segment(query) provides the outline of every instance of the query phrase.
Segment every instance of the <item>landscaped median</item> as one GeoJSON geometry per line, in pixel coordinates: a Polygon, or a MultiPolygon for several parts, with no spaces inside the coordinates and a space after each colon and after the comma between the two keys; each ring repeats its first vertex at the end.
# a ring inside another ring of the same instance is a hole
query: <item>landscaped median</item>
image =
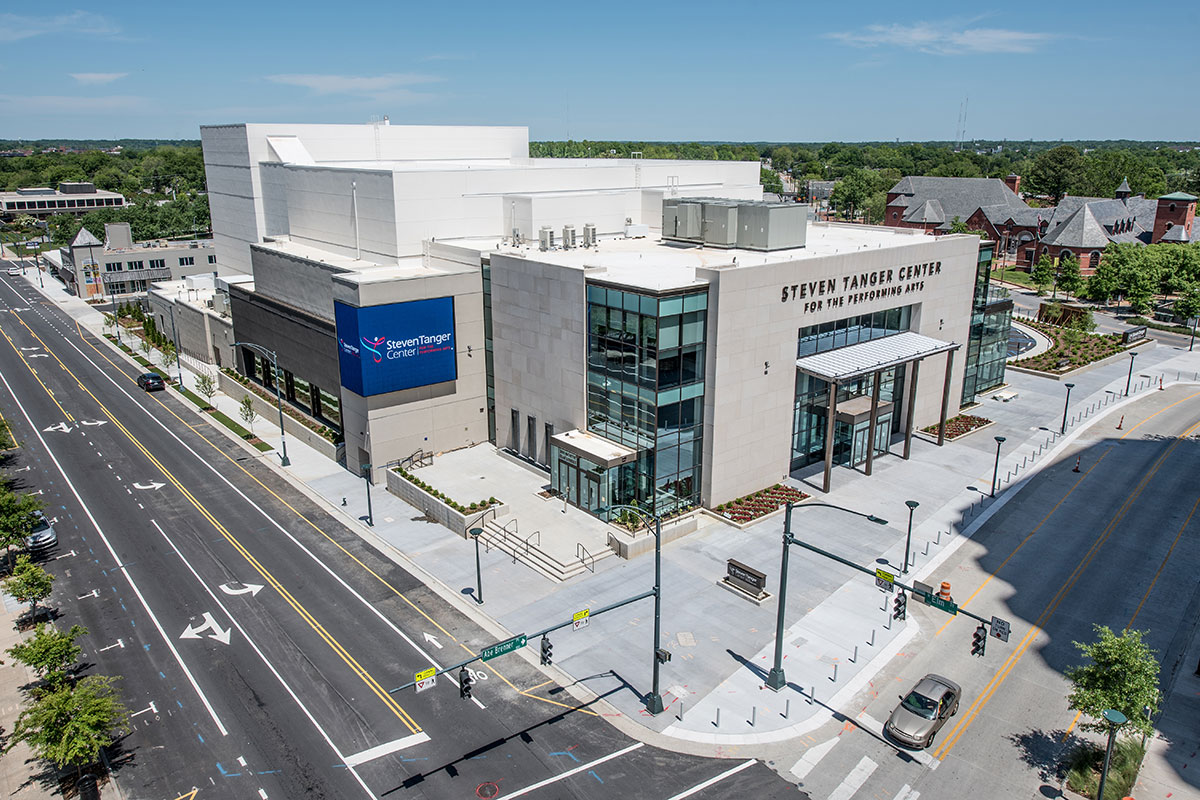
{"type": "Polygon", "coordinates": [[[1110,335],[1089,333],[1070,326],[1062,327],[1032,320],[1021,319],[1021,323],[1047,336],[1053,342],[1050,348],[1038,354],[1009,362],[1010,367],[1057,376],[1101,361],[1128,349],[1119,335],[1110,335]]]}

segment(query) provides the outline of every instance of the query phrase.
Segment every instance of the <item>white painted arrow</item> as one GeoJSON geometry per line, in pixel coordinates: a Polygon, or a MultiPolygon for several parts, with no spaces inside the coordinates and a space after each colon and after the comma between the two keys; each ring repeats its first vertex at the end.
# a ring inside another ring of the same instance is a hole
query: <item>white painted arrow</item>
{"type": "Polygon", "coordinates": [[[423,632],[424,640],[430,643],[438,649],[442,649],[444,647],[437,641],[436,637],[426,632],[423,632]]]}
{"type": "Polygon", "coordinates": [[[227,645],[230,644],[232,628],[223,630],[215,620],[210,612],[204,612],[203,617],[205,621],[203,625],[194,628],[190,623],[180,637],[186,639],[196,639],[203,638],[199,635],[206,630],[211,630],[210,638],[215,639],[227,645]]]}
{"type": "Polygon", "coordinates": [[[91,421],[85,420],[80,420],[80,423],[85,426],[100,426],[108,423],[106,420],[91,421]]]}
{"type": "Polygon", "coordinates": [[[50,356],[48,354],[40,353],[35,353],[28,356],[29,359],[38,358],[45,358],[50,356]]]}
{"type": "Polygon", "coordinates": [[[148,485],[144,485],[138,482],[133,483],[133,487],[140,490],[155,490],[163,487],[167,484],[152,481],[148,485]]]}
{"type": "Polygon", "coordinates": [[[21,347],[20,350],[28,352],[40,350],[42,348],[36,347],[21,347]]]}
{"type": "Polygon", "coordinates": [[[50,426],[43,429],[44,432],[50,432],[55,431],[68,433],[72,430],[64,421],[55,425],[50,426]]]}
{"type": "Polygon", "coordinates": [[[118,648],[124,649],[125,646],[122,639],[118,639],[116,643],[102,648],[99,648],[97,652],[103,652],[111,649],[118,648]]]}
{"type": "Polygon", "coordinates": [[[256,596],[258,592],[262,590],[265,586],[254,584],[242,584],[242,588],[233,588],[233,584],[226,584],[219,587],[226,594],[234,596],[250,593],[252,596],[256,596]]]}

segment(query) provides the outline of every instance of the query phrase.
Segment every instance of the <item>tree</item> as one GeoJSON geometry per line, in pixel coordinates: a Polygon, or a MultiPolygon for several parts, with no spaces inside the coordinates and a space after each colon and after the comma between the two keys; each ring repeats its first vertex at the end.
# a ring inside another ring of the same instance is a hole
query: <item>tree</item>
{"type": "Polygon", "coordinates": [[[1045,288],[1053,283],[1054,279],[1054,265],[1050,258],[1047,254],[1043,253],[1041,257],[1033,267],[1031,271],[1031,279],[1037,289],[1037,293],[1040,297],[1045,294],[1045,288]]]}
{"type": "Polygon", "coordinates": [[[39,518],[38,512],[43,508],[44,504],[38,497],[29,494],[13,492],[0,485],[0,543],[6,548],[11,562],[11,548],[23,546],[26,537],[30,535],[39,518]]]}
{"type": "Polygon", "coordinates": [[[1037,155],[1027,178],[1028,189],[1034,193],[1048,195],[1057,203],[1069,190],[1083,166],[1084,160],[1077,149],[1069,145],[1062,145],[1037,155]]]}
{"type": "Polygon", "coordinates": [[[40,694],[17,718],[8,747],[25,741],[40,758],[50,761],[61,768],[75,767],[77,771],[96,760],[102,749],[110,744],[124,730],[128,717],[128,712],[117,696],[112,677],[95,675],[84,678],[74,685],[65,684],[54,690],[40,694]]]}
{"type": "Polygon", "coordinates": [[[67,632],[60,631],[53,626],[44,623],[38,625],[32,637],[22,640],[5,651],[13,658],[35,671],[46,683],[52,691],[64,682],[68,673],[77,663],[82,649],[76,642],[79,637],[88,633],[87,628],[74,624],[67,632]]]}
{"type": "Polygon", "coordinates": [[[173,342],[168,341],[162,348],[162,363],[167,367],[173,366],[177,360],[177,353],[173,342]]]}
{"type": "Polygon", "coordinates": [[[239,414],[242,419],[250,429],[253,434],[253,423],[256,417],[256,413],[254,408],[253,401],[250,395],[246,395],[242,397],[239,406],[239,414]]]}
{"type": "Polygon", "coordinates": [[[1185,324],[1190,324],[1190,320],[1200,315],[1200,284],[1193,283],[1189,285],[1177,299],[1174,305],[1175,315],[1183,320],[1185,324]]]}
{"type": "Polygon", "coordinates": [[[867,202],[873,191],[873,186],[870,178],[864,169],[855,169],[835,185],[830,198],[831,205],[843,212],[844,218],[853,219],[855,214],[855,210],[867,202]]]}
{"type": "Polygon", "coordinates": [[[200,372],[196,377],[194,384],[196,391],[204,397],[209,407],[211,407],[213,398],[217,390],[216,383],[212,375],[206,372],[200,372]]]}
{"type": "Polygon", "coordinates": [[[1067,295],[1076,295],[1082,284],[1079,259],[1073,255],[1064,255],[1059,261],[1057,279],[1057,286],[1063,289],[1067,295]]]}
{"type": "Polygon", "coordinates": [[[3,580],[3,585],[6,592],[20,602],[30,604],[29,618],[36,619],[38,603],[50,596],[55,577],[33,562],[28,555],[22,554],[17,556],[17,562],[9,577],[3,580]]]}
{"type": "Polygon", "coordinates": [[[760,181],[765,192],[771,192],[777,194],[781,194],[783,190],[782,182],[778,174],[773,170],[774,169],[760,168],[760,181]]]}
{"type": "Polygon", "coordinates": [[[47,231],[53,244],[60,247],[68,245],[74,238],[81,226],[74,216],[69,214],[54,214],[47,221],[47,231]]]}
{"type": "Polygon", "coordinates": [[[1106,709],[1117,709],[1129,719],[1129,728],[1148,735],[1154,730],[1151,718],[1157,710],[1161,697],[1158,685],[1159,663],[1154,653],[1143,640],[1141,631],[1125,629],[1118,635],[1106,626],[1093,625],[1098,638],[1093,644],[1073,643],[1090,663],[1070,668],[1064,673],[1073,686],[1068,698],[1070,708],[1081,712],[1093,721],[1082,722],[1081,729],[1105,733],[1109,726],[1102,717],[1106,709]]]}

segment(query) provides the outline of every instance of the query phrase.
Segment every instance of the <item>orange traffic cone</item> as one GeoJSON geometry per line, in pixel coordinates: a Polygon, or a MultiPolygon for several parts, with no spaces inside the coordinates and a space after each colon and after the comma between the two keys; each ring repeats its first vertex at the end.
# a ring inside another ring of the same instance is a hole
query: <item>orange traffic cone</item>
{"type": "Polygon", "coordinates": [[[1122,415],[1118,424],[1116,427],[1117,430],[1121,430],[1123,425],[1124,415],[1122,415]]]}
{"type": "Polygon", "coordinates": [[[1081,457],[1077,457],[1076,463],[1073,469],[1073,472],[1078,473],[1080,472],[1081,457]]]}
{"type": "Polygon", "coordinates": [[[1162,391],[1164,390],[1163,383],[1163,379],[1160,375],[1160,381],[1159,390],[1162,391]]]}

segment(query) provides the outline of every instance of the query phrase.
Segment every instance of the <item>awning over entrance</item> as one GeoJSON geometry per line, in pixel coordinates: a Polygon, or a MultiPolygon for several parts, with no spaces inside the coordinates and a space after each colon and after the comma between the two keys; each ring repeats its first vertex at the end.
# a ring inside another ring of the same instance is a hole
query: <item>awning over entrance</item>
{"type": "Polygon", "coordinates": [[[552,436],[550,441],[561,449],[599,465],[608,468],[636,460],[636,451],[601,437],[577,429],[552,436]]]}
{"type": "Polygon", "coordinates": [[[961,346],[957,343],[947,342],[913,332],[907,331],[893,335],[799,358],[796,362],[797,368],[803,372],[831,383],[839,383],[940,353],[956,350],[961,346]]]}
{"type": "Polygon", "coordinates": [[[909,331],[799,358],[795,364],[799,371],[830,383],[829,400],[826,409],[825,462],[823,489],[827,494],[831,487],[835,421],[844,416],[837,402],[837,385],[869,375],[873,375],[871,396],[852,398],[844,404],[855,421],[864,414],[868,419],[865,473],[871,475],[874,460],[877,423],[880,411],[880,385],[882,372],[906,364],[912,364],[909,380],[903,458],[909,458],[913,431],[916,390],[920,363],[925,357],[946,353],[946,365],[942,396],[938,444],[942,446],[948,410],[954,351],[960,348],[959,344],[940,340],[909,331]]]}

